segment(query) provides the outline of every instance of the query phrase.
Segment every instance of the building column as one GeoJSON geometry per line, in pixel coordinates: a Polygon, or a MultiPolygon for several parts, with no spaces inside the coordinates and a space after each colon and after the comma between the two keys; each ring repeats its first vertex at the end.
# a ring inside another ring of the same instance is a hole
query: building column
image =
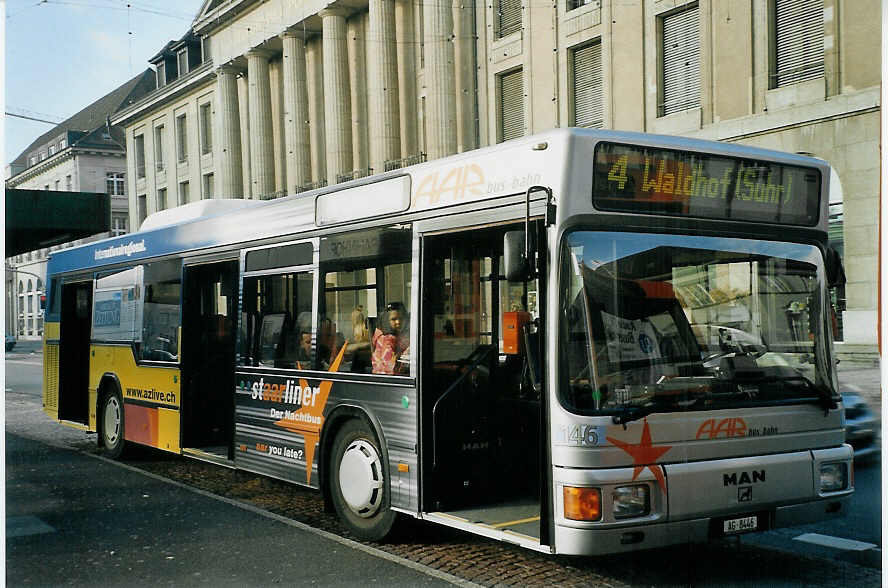
{"type": "Polygon", "coordinates": [[[395,19],[399,101],[401,157],[409,157],[419,153],[418,140],[418,122],[416,81],[417,75],[416,56],[417,38],[415,33],[413,0],[395,0],[395,19]]]}
{"type": "Polygon", "coordinates": [[[287,181],[286,190],[288,196],[297,193],[300,187],[311,182],[308,99],[305,54],[304,36],[302,32],[288,31],[282,35],[283,43],[284,119],[286,174],[287,181]]]}
{"type": "Polygon", "coordinates": [[[242,188],[245,199],[252,199],[251,161],[250,136],[249,88],[246,74],[243,71],[237,78],[237,85],[239,104],[239,118],[241,130],[242,172],[242,188]]]}
{"type": "Polygon", "coordinates": [[[219,190],[223,198],[243,197],[243,187],[241,135],[237,85],[238,69],[227,65],[216,68],[219,109],[218,122],[220,146],[220,163],[218,167],[220,183],[219,190]]]}
{"type": "Polygon", "coordinates": [[[430,159],[436,159],[456,153],[457,149],[455,75],[453,39],[453,26],[452,3],[443,1],[424,3],[423,12],[425,59],[425,77],[428,121],[427,126],[428,133],[427,144],[430,159]]]}
{"type": "Polygon", "coordinates": [[[327,181],[325,122],[325,116],[323,56],[322,40],[317,37],[306,43],[306,68],[308,84],[309,110],[309,125],[312,181],[318,183],[327,181]]]}
{"type": "Polygon", "coordinates": [[[267,50],[253,49],[246,53],[248,64],[248,71],[250,130],[250,148],[252,191],[253,197],[259,199],[275,192],[274,171],[274,149],[273,151],[271,96],[268,61],[271,54],[267,50]]]}
{"type": "Polygon", "coordinates": [[[324,98],[325,102],[327,178],[330,185],[337,183],[337,175],[352,172],[351,102],[349,81],[345,10],[338,8],[327,8],[319,12],[323,25],[324,98]]]}
{"type": "Polygon", "coordinates": [[[461,153],[479,147],[476,140],[477,116],[476,67],[474,18],[475,0],[453,0],[454,42],[454,60],[461,66],[456,70],[456,89],[457,150],[461,153]]]}
{"type": "Polygon", "coordinates": [[[367,85],[367,53],[366,14],[360,14],[348,19],[347,23],[349,63],[349,74],[351,101],[353,155],[353,170],[364,170],[370,166],[369,159],[369,148],[370,142],[368,134],[369,128],[367,85]]]}
{"type": "Polygon", "coordinates": [[[369,53],[368,66],[368,97],[369,107],[371,167],[377,172],[384,171],[384,163],[389,160],[400,159],[400,124],[398,102],[399,98],[394,4],[390,0],[369,0],[369,26],[368,39],[372,48],[369,53]]]}

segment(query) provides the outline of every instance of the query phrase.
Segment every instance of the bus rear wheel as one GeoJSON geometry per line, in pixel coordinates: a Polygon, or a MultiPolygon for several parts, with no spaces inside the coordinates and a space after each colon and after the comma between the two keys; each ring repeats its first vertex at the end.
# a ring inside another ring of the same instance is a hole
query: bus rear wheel
{"type": "Polygon", "coordinates": [[[390,508],[389,485],[386,468],[375,436],[361,420],[350,420],[338,431],[333,445],[330,474],[332,499],[339,518],[354,535],[364,540],[379,541],[386,537],[392,529],[397,515],[390,508]]]}
{"type": "Polygon", "coordinates": [[[119,458],[123,452],[125,443],[124,436],[124,409],[120,394],[115,391],[107,391],[103,396],[99,417],[101,421],[101,432],[105,455],[113,459],[119,458]]]}

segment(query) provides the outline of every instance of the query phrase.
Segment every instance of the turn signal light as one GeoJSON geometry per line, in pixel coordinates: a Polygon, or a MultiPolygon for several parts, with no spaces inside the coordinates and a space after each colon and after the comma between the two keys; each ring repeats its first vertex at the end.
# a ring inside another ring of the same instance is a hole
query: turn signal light
{"type": "Polygon", "coordinates": [[[595,521],[601,519],[601,493],[599,488],[582,488],[563,486],[564,510],[564,517],[571,520],[586,521],[595,521]]]}

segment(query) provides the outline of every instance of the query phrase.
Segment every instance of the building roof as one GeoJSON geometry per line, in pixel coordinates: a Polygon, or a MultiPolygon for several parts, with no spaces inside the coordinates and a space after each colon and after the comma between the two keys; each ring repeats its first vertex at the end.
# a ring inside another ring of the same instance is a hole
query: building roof
{"type": "Polygon", "coordinates": [[[11,163],[27,166],[28,156],[42,146],[71,131],[76,131],[80,136],[72,140],[68,147],[111,147],[124,148],[125,143],[123,130],[113,126],[109,136],[102,132],[110,116],[119,109],[124,108],[137,101],[156,87],[155,72],[150,68],[141,73],[37,138],[11,163]]]}

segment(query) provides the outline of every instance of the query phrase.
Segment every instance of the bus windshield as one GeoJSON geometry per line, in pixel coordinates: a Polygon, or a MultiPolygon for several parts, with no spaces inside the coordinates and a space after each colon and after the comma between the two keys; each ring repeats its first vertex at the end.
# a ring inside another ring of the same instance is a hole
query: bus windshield
{"type": "Polygon", "coordinates": [[[655,412],[720,409],[775,404],[834,401],[824,314],[823,261],[819,251],[814,245],[756,240],[679,235],[578,231],[567,234],[562,262],[561,317],[560,342],[564,383],[558,392],[564,408],[580,414],[614,414],[623,422],[655,412]]]}

